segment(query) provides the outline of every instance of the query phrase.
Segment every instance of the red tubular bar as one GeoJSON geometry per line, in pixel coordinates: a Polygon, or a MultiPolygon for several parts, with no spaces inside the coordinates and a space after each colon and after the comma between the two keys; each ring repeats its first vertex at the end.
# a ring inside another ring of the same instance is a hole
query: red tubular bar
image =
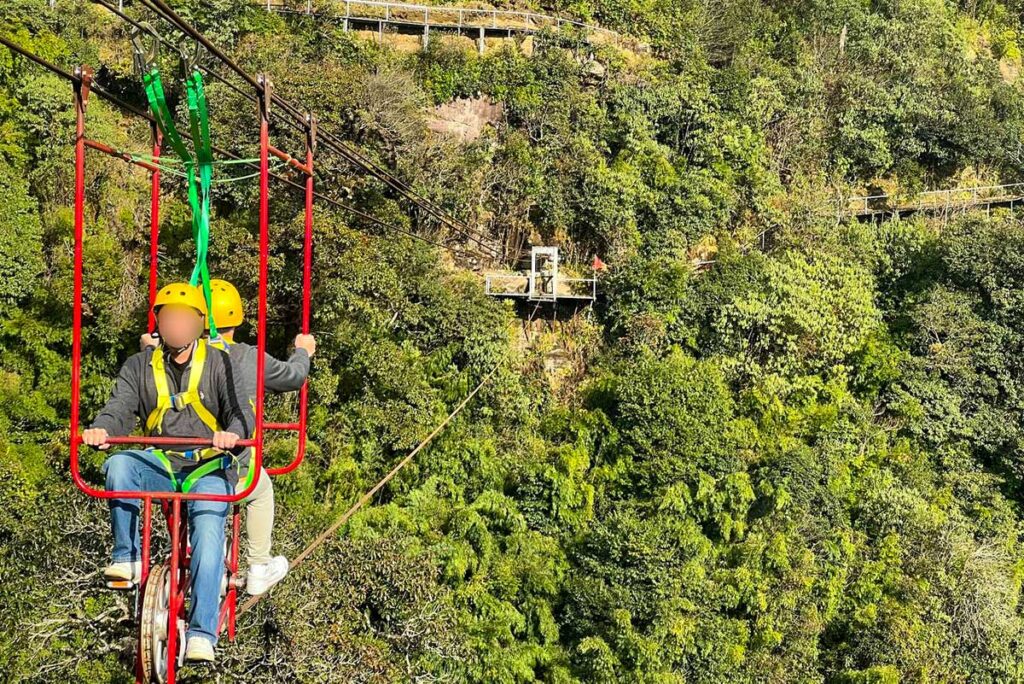
{"type": "MultiPolygon", "coordinates": [[[[152,446],[181,446],[198,445],[204,447],[212,446],[212,438],[186,437],[140,436],[112,436],[107,438],[107,443],[114,445],[132,444],[152,446]]],[[[256,445],[255,439],[240,439],[235,445],[239,447],[251,447],[256,445]]]]}
{"type": "MultiPolygon", "coordinates": [[[[307,175],[306,180],[304,237],[303,252],[303,269],[302,334],[308,334],[310,327],[312,253],[313,208],[314,188],[313,163],[316,130],[316,123],[311,115],[307,115],[306,158],[305,171],[307,175]]],[[[299,405],[299,418],[297,423],[272,423],[263,427],[276,430],[296,430],[298,441],[295,458],[286,466],[266,469],[269,475],[278,475],[290,473],[302,463],[306,449],[308,404],[308,379],[300,388],[299,405]]]]}
{"type": "Polygon", "coordinates": [[[147,169],[155,173],[159,171],[158,167],[150,163],[132,158],[130,154],[120,151],[101,142],[90,139],[85,139],[84,143],[88,147],[104,153],[110,156],[147,169]]]}
{"type": "MultiPolygon", "coordinates": [[[[76,124],[75,153],[75,174],[74,189],[75,193],[74,222],[75,241],[74,246],[74,293],[72,331],[71,388],[70,422],[71,446],[71,466],[72,476],[78,484],[81,479],[78,473],[77,465],[81,359],[81,332],[83,279],[82,275],[84,220],[84,162],[85,154],[84,113],[87,102],[90,82],[92,73],[87,67],[77,67],[75,74],[77,78],[73,85],[75,96],[76,124]]],[[[79,486],[87,486],[83,481],[79,486]]]]}
{"type": "Polygon", "coordinates": [[[264,424],[264,428],[268,430],[301,430],[301,424],[297,422],[293,423],[269,422],[264,424]]]}
{"type": "MultiPolygon", "coordinates": [[[[84,205],[84,166],[87,143],[85,136],[85,114],[93,71],[89,67],[80,66],[75,69],[74,100],[76,115],[75,159],[74,254],[74,300],[73,304],[69,451],[71,476],[76,486],[87,495],[103,499],[124,498],[174,501],[175,510],[180,510],[180,500],[202,500],[235,503],[247,498],[258,485],[262,467],[263,443],[263,356],[265,349],[266,300],[269,241],[267,196],[269,168],[267,154],[268,117],[264,116],[261,124],[260,277],[260,297],[256,413],[253,439],[240,440],[237,446],[252,446],[254,452],[251,465],[256,470],[249,487],[232,495],[186,494],[179,492],[109,491],[96,489],[85,482],[80,473],[80,448],[82,444],[80,426],[83,289],[84,205]]],[[[130,437],[108,437],[109,444],[176,445],[211,444],[210,438],[130,437]]],[[[151,209],[158,200],[158,194],[151,198],[151,209]]],[[[151,277],[156,268],[151,262],[151,277]]],[[[154,217],[151,234],[156,230],[154,217]]]]}
{"type": "Polygon", "coordinates": [[[235,622],[237,603],[237,587],[238,562],[240,543],[240,521],[241,517],[239,504],[234,504],[232,514],[232,536],[230,552],[225,560],[228,571],[227,575],[228,581],[226,594],[220,605],[217,630],[218,634],[227,630],[229,640],[233,640],[235,635],[235,622]]]}
{"type": "MultiPolygon", "coordinates": [[[[197,494],[193,493],[171,492],[104,490],[96,489],[84,481],[79,472],[79,454],[82,436],[78,435],[71,443],[71,472],[73,480],[80,490],[92,497],[104,499],[147,499],[164,501],[199,500],[235,503],[247,497],[255,487],[259,477],[258,470],[249,488],[239,494],[231,495],[197,494]]],[[[135,444],[157,446],[178,446],[209,445],[213,442],[209,439],[195,438],[128,436],[126,437],[108,437],[107,443],[113,445],[135,444]]],[[[237,446],[255,447],[256,442],[252,438],[238,441],[237,446]]],[[[261,464],[260,454],[256,454],[256,462],[261,464]]]]}
{"type": "Polygon", "coordinates": [[[227,627],[229,640],[234,640],[235,636],[237,599],[237,588],[235,580],[238,569],[240,538],[240,515],[239,506],[235,504],[232,523],[232,543],[228,579],[229,579],[226,599],[228,619],[227,627]]]}
{"type": "Polygon", "coordinates": [[[148,578],[150,569],[151,513],[151,507],[152,501],[151,497],[145,496],[142,502],[143,510],[141,559],[142,565],[139,585],[144,587],[148,578]]]}
{"type": "Polygon", "coordinates": [[[260,127],[259,182],[260,189],[259,210],[260,251],[259,262],[259,285],[257,339],[257,367],[256,377],[255,420],[256,460],[248,467],[256,469],[250,490],[254,489],[259,479],[262,466],[263,442],[263,418],[265,389],[264,385],[265,373],[267,298],[269,244],[269,133],[270,81],[264,74],[257,77],[260,84],[257,101],[259,110],[260,127]]]}
{"type": "MultiPolygon", "coordinates": [[[[141,534],[142,538],[140,579],[138,584],[140,595],[144,595],[150,572],[151,514],[152,501],[149,497],[145,497],[142,502],[143,510],[143,516],[141,534]]],[[[141,639],[141,629],[139,635],[140,639],[136,646],[135,667],[136,684],[144,684],[144,673],[141,655],[143,646],[141,639]]],[[[138,610],[136,616],[137,621],[142,622],[142,603],[140,599],[137,604],[138,610]]]]}
{"type": "Polygon", "coordinates": [[[312,169],[310,164],[303,165],[299,160],[273,146],[269,146],[268,149],[269,153],[293,167],[308,176],[312,176],[312,169]]]}
{"type": "MultiPolygon", "coordinates": [[[[151,175],[151,207],[149,288],[148,332],[153,333],[156,329],[156,319],[153,307],[157,292],[159,224],[160,175],[158,167],[151,175]]],[[[161,135],[157,125],[154,121],[151,125],[151,133],[153,141],[153,154],[154,160],[159,161],[161,149],[161,135]]]]}
{"type": "Polygon", "coordinates": [[[184,573],[179,577],[181,569],[182,548],[186,542],[181,538],[183,534],[181,519],[181,500],[175,499],[172,504],[172,511],[168,519],[171,549],[168,612],[167,656],[167,682],[174,682],[178,646],[177,619],[183,604],[184,596],[180,596],[179,580],[185,580],[184,573]]]}

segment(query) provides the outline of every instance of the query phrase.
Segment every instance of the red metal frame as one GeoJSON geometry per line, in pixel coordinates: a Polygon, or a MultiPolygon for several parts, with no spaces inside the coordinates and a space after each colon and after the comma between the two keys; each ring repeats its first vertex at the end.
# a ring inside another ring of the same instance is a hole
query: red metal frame
{"type": "MultiPolygon", "coordinates": [[[[189,584],[188,569],[190,558],[186,517],[182,515],[182,501],[201,500],[232,503],[232,541],[228,560],[228,589],[221,606],[218,631],[226,629],[230,640],[234,638],[237,603],[240,515],[238,503],[251,494],[258,484],[262,465],[265,429],[298,430],[299,444],[295,458],[287,466],[267,470],[271,474],[287,473],[295,469],[303,459],[306,441],[307,385],[303,385],[300,394],[299,419],[297,423],[264,424],[264,388],[269,240],[269,156],[273,153],[307,175],[305,213],[302,332],[308,334],[312,254],[313,147],[315,138],[315,123],[310,117],[306,143],[306,165],[302,164],[269,144],[270,82],[261,76],[258,92],[260,113],[259,290],[257,328],[257,372],[254,433],[251,439],[240,440],[237,445],[252,447],[254,454],[250,467],[255,469],[250,485],[234,495],[187,494],[178,492],[108,491],[92,488],[81,476],[79,465],[80,448],[83,443],[80,432],[83,287],[84,204],[85,151],[88,147],[147,169],[151,174],[151,205],[149,289],[149,332],[155,331],[155,317],[151,309],[157,290],[160,176],[158,163],[162,138],[154,121],[152,129],[154,163],[144,162],[105,144],[85,138],[85,115],[92,75],[91,68],[83,66],[76,69],[74,87],[76,118],[75,160],[74,253],[74,292],[71,371],[70,437],[69,441],[71,477],[78,488],[89,496],[107,499],[118,498],[141,499],[142,510],[140,591],[144,592],[150,573],[151,558],[152,502],[159,501],[167,521],[171,544],[167,638],[167,681],[174,683],[178,647],[177,620],[185,618],[184,607],[189,584]]],[[[110,445],[133,444],[149,446],[211,444],[211,439],[140,436],[118,436],[107,439],[110,445]]],[[[141,651],[136,659],[136,681],[143,682],[141,651]]]]}
{"type": "MultiPolygon", "coordinates": [[[[157,283],[159,231],[159,217],[160,173],[158,167],[151,173],[151,211],[149,293],[148,332],[153,333],[156,329],[156,317],[153,308],[158,290],[157,283]]],[[[153,157],[155,162],[159,162],[162,140],[159,128],[154,121],[151,125],[151,133],[153,145],[153,157]]]]}
{"type": "MultiPolygon", "coordinates": [[[[313,162],[316,139],[316,121],[311,115],[307,115],[306,138],[306,165],[302,165],[289,155],[270,146],[269,152],[291,164],[306,175],[305,192],[303,262],[303,294],[301,332],[308,335],[310,327],[313,209],[314,187],[313,162]]],[[[297,423],[265,423],[263,428],[271,430],[296,430],[298,442],[295,455],[288,465],[276,468],[266,468],[269,475],[285,474],[293,471],[302,463],[306,450],[308,406],[308,380],[301,386],[299,397],[299,414],[297,423]]]]}

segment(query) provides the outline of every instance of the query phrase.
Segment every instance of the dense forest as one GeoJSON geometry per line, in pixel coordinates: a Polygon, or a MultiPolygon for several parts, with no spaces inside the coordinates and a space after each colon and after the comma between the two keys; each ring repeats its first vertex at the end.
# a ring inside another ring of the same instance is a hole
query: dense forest
{"type": "MultiPolygon", "coordinates": [[[[1024,4],[983,0],[502,0],[494,6],[575,17],[635,38],[635,45],[598,44],[569,29],[487,47],[438,36],[422,50],[403,50],[318,18],[282,15],[237,0],[175,0],[171,5],[252,73],[270,74],[276,90],[492,244],[554,244],[580,270],[597,254],[606,262],[597,303],[555,321],[487,296],[475,265],[411,236],[447,241],[450,228],[326,150],[318,156],[318,189],[405,233],[318,201],[312,325],[319,342],[310,382],[310,451],[301,469],[277,480],[277,551],[292,557],[426,436],[495,365],[499,371],[443,433],[309,560],[240,620],[237,641],[221,640],[215,667],[186,666],[179,681],[300,682],[1000,682],[1024,680],[1024,510],[1024,225],[1017,210],[915,213],[862,220],[843,211],[842,196],[1015,182],[1024,170],[1024,96],[1018,40],[1024,4]],[[501,104],[501,118],[468,141],[428,127],[435,108],[469,97],[501,104]],[[567,361],[554,369],[545,361],[554,349],[567,361]]],[[[75,490],[68,472],[74,110],[71,85],[0,47],[0,680],[14,682],[132,682],[134,619],[131,595],[105,590],[97,577],[111,544],[106,505],[75,490]]],[[[91,154],[86,177],[84,414],[96,413],[146,325],[150,177],[118,159],[91,154]]],[[[0,34],[62,68],[88,63],[105,89],[141,109],[146,105],[122,20],[87,0],[3,0],[0,34]]],[[[302,197],[276,184],[271,199],[270,348],[281,356],[299,327],[302,197]]],[[[254,304],[258,254],[255,180],[215,184],[210,263],[254,304]]],[[[256,107],[220,82],[208,83],[213,144],[249,157],[256,153],[256,107]]],[[[179,178],[164,185],[160,266],[164,278],[186,278],[194,260],[189,207],[179,178]]],[[[148,151],[150,125],[95,97],[89,103],[89,134],[122,150],[148,151]]],[[[177,38],[139,3],[125,2],[125,12],[177,38]]],[[[267,449],[268,460],[286,461],[295,441],[282,436],[267,449]]],[[[103,453],[86,452],[85,477],[99,485],[103,453]]],[[[301,150],[293,130],[273,127],[282,148],[301,150]]],[[[271,417],[292,415],[295,397],[270,402],[271,417]]],[[[183,90],[171,78],[168,88],[181,115],[183,90]]]]}

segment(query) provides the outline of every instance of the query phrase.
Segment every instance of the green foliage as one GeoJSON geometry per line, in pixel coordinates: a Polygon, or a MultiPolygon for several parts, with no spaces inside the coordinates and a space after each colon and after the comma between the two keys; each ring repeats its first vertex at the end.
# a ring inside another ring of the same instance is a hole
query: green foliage
{"type": "MultiPolygon", "coordinates": [[[[573,320],[536,321],[525,336],[513,311],[482,294],[481,280],[422,243],[321,201],[316,206],[313,330],[319,341],[310,384],[310,450],[303,468],[276,481],[278,552],[293,557],[434,428],[494,366],[499,369],[464,411],[331,539],[240,622],[238,641],[220,644],[216,669],[185,667],[180,682],[239,681],[692,682],[998,682],[1024,679],[1020,497],[1024,496],[1024,223],[1014,214],[898,218],[879,224],[834,219],[831,191],[898,184],[905,190],[975,176],[1017,178],[1024,106],[1018,83],[1020,6],[995,2],[965,6],[936,2],[621,2],[580,0],[543,6],[640,36],[650,52],[625,51],[551,31],[480,54],[439,37],[414,56],[363,40],[322,18],[277,16],[241,2],[184,0],[173,7],[289,99],[311,104],[320,121],[494,245],[559,244],[568,270],[583,271],[595,253],[609,263],[596,307],[573,320]],[[502,117],[468,142],[427,132],[435,106],[478,96],[502,104],[502,117]],[[567,368],[544,371],[546,350],[568,358],[567,368]]],[[[66,473],[70,345],[73,122],[69,86],[0,50],[0,578],[0,680],[131,682],[133,602],[95,586],[109,540],[106,505],[78,494],[66,473]]],[[[83,408],[86,421],[101,403],[146,322],[149,178],[120,161],[89,152],[86,177],[83,408]]],[[[93,64],[104,87],[139,105],[123,31],[109,13],[65,1],[13,0],[0,6],[5,35],[58,65],[93,64]]],[[[302,205],[282,184],[271,194],[270,350],[284,353],[299,321],[302,205]]],[[[217,275],[236,282],[253,307],[259,261],[254,183],[217,184],[210,260],[217,275]]],[[[318,189],[404,231],[456,242],[447,227],[320,147],[318,189]]],[[[179,179],[163,178],[160,276],[183,277],[192,261],[190,219],[179,179]]],[[[253,155],[256,110],[221,83],[209,87],[215,143],[253,155]]],[[[92,98],[88,134],[123,150],[145,149],[149,127],[92,98]]],[[[295,398],[283,396],[267,406],[275,421],[292,419],[295,398]]],[[[295,439],[281,438],[266,448],[272,463],[290,457],[295,439]]],[[[103,456],[89,451],[81,464],[87,480],[98,483],[103,456]]],[[[304,141],[275,125],[275,144],[296,153],[304,141]]]]}
{"type": "Polygon", "coordinates": [[[15,304],[32,292],[36,278],[44,271],[41,224],[35,203],[28,193],[28,184],[24,177],[17,176],[14,169],[5,165],[0,165],[0,219],[0,268],[4,278],[0,283],[0,302],[7,305],[15,304]]]}

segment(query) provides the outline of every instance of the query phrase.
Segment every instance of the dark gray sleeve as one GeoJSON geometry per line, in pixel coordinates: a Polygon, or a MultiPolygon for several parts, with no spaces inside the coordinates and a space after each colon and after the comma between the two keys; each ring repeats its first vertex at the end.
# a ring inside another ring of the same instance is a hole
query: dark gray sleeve
{"type": "Polygon", "coordinates": [[[89,427],[105,429],[109,436],[127,436],[135,427],[137,415],[141,403],[142,379],[141,373],[146,367],[142,364],[144,353],[133,355],[123,364],[119,372],[112,395],[89,427]]]}
{"type": "Polygon", "coordinates": [[[219,360],[218,367],[218,376],[213,379],[218,393],[218,402],[220,414],[217,418],[224,431],[235,433],[244,439],[252,436],[252,428],[254,424],[252,409],[245,390],[243,375],[231,360],[230,355],[219,350],[210,349],[210,353],[216,352],[215,357],[219,360]]]}
{"type": "Polygon", "coordinates": [[[264,371],[264,386],[266,391],[278,393],[300,390],[307,377],[310,367],[310,360],[306,350],[296,349],[287,361],[281,361],[268,354],[264,355],[265,366],[264,371]]]}

